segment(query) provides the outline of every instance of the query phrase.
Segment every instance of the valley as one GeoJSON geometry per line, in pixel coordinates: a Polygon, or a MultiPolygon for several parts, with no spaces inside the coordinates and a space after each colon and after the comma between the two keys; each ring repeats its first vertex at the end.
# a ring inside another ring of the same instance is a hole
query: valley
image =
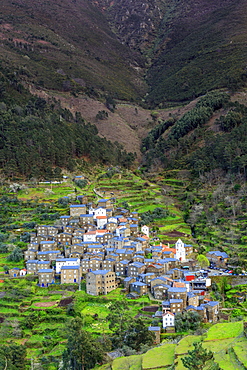
{"type": "MultiPolygon", "coordinates": [[[[187,243],[191,243],[198,249],[195,239],[191,236],[190,227],[185,223],[180,198],[188,184],[186,179],[176,179],[173,171],[173,177],[165,177],[147,180],[129,171],[122,171],[112,168],[105,172],[101,169],[86,176],[88,184],[82,190],[69,177],[60,183],[50,182],[35,184],[27,183],[15,188],[15,193],[5,192],[12,189],[12,185],[5,184],[1,196],[1,248],[5,246],[11,250],[17,247],[24,251],[27,245],[26,241],[29,234],[35,231],[35,225],[58,225],[57,220],[62,216],[68,215],[68,208],[71,203],[75,204],[76,197],[81,193],[87,195],[92,200],[100,199],[95,192],[105,198],[114,196],[118,207],[124,206],[144,217],[149,217],[158,207],[169,213],[165,218],[149,221],[154,238],[173,245],[180,238],[187,243]]],[[[141,317],[147,327],[158,322],[143,310],[146,306],[160,306],[161,302],[150,295],[142,296],[134,300],[126,298],[121,287],[112,291],[106,295],[96,297],[86,294],[86,281],[82,280],[81,286],[78,291],[78,284],[60,284],[59,280],[47,288],[38,287],[37,275],[28,275],[21,278],[8,278],[4,271],[16,267],[21,268],[25,267],[23,258],[18,262],[7,260],[10,252],[0,253],[1,279],[2,295],[0,309],[0,316],[3,320],[1,327],[0,336],[4,339],[3,343],[7,344],[12,341],[17,344],[25,344],[28,361],[33,361],[46,369],[56,369],[62,354],[66,347],[66,334],[63,324],[74,317],[81,316],[83,321],[83,329],[97,337],[101,336],[103,331],[105,336],[112,336],[113,332],[109,327],[110,322],[107,318],[112,312],[109,306],[115,303],[127,305],[131,317],[141,317]]],[[[236,311],[224,312],[233,320],[236,315],[245,315],[246,302],[237,299],[236,292],[245,295],[246,285],[239,285],[234,288],[228,285],[225,298],[225,307],[231,307],[236,311]]],[[[166,342],[158,349],[170,354],[164,360],[160,366],[168,366],[174,361],[178,370],[182,365],[180,356],[174,355],[178,350],[175,344],[167,343],[190,333],[190,330],[185,333],[162,333],[160,338],[166,342]]],[[[151,361],[151,368],[158,366],[152,356],[148,353],[139,357],[128,357],[116,360],[112,364],[113,368],[120,366],[131,366],[132,361],[136,362],[138,369],[146,368],[145,362],[151,361]]],[[[245,345],[244,339],[235,339],[235,332],[230,340],[223,339],[219,345],[228,348],[236,348],[242,361],[241,348],[245,345]]],[[[228,284],[233,282],[234,276],[227,276],[228,284]]],[[[215,276],[218,285],[223,277],[215,276]]],[[[228,359],[222,369],[228,369],[228,359]]],[[[191,339],[187,349],[191,348],[193,340],[191,339]]],[[[213,298],[219,299],[219,295],[212,295],[213,298]]],[[[243,331],[241,324],[239,333],[243,331]]],[[[230,356],[229,364],[233,361],[230,356]]],[[[205,341],[206,348],[210,348],[205,341]]],[[[216,355],[215,360],[220,361],[216,355]]],[[[206,330],[208,324],[204,324],[206,330]]]]}

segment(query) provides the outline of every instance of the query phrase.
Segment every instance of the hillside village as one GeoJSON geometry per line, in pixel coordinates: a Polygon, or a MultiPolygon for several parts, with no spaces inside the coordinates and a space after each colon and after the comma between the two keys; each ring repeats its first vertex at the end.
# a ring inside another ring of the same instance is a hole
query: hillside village
{"type": "MultiPolygon", "coordinates": [[[[117,288],[121,283],[124,287],[121,292],[128,297],[134,299],[147,294],[153,299],[160,301],[162,308],[153,315],[163,322],[163,328],[167,331],[174,331],[175,314],[190,311],[194,311],[199,313],[203,322],[217,322],[219,318],[219,302],[211,300],[209,290],[211,283],[207,271],[199,270],[195,260],[190,257],[193,252],[193,245],[186,245],[180,238],[176,242],[174,248],[164,244],[150,245],[149,228],[145,225],[139,228],[139,217],[137,212],[132,212],[123,208],[114,208],[113,199],[100,199],[96,204],[88,203],[87,197],[81,195],[76,197],[78,203],[69,205],[69,215],[61,216],[59,222],[54,225],[39,225],[35,233],[32,233],[28,248],[24,253],[26,269],[13,268],[9,270],[9,276],[16,277],[31,274],[38,275],[38,285],[44,288],[56,283],[67,284],[80,284],[82,280],[86,278],[86,292],[90,295],[104,295],[117,288]]],[[[208,253],[208,257],[212,264],[225,265],[228,257],[225,253],[217,251],[208,253]]],[[[160,329],[155,327],[150,330],[160,329]]]]}

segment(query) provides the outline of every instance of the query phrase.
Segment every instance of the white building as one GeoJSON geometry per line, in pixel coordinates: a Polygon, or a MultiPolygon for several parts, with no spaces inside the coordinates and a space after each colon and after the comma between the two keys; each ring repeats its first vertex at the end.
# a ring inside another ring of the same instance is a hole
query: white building
{"type": "Polygon", "coordinates": [[[164,313],[163,316],[163,328],[172,327],[176,326],[175,325],[175,315],[172,313],[168,311],[169,312],[164,313]]]}
{"type": "Polygon", "coordinates": [[[141,232],[147,236],[148,238],[149,236],[149,227],[145,225],[144,224],[141,228],[141,232]]]}
{"type": "Polygon", "coordinates": [[[181,239],[178,239],[175,245],[176,253],[175,258],[180,261],[182,262],[186,261],[185,245],[184,244],[181,239]]]}
{"type": "Polygon", "coordinates": [[[60,273],[63,266],[76,266],[80,265],[80,259],[78,258],[62,258],[60,259],[56,259],[56,273],[60,273]]]}
{"type": "Polygon", "coordinates": [[[93,218],[96,220],[98,216],[106,216],[106,208],[100,207],[97,208],[93,210],[93,216],[94,214],[93,218]]]}

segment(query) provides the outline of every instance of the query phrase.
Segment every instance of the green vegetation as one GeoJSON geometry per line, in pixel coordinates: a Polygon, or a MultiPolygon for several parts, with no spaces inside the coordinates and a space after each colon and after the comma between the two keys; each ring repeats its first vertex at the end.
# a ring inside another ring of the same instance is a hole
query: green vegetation
{"type": "Polygon", "coordinates": [[[148,82],[150,86],[147,102],[154,108],[158,105],[165,106],[166,102],[173,101],[173,102],[190,100],[207,92],[214,89],[225,87],[233,91],[245,86],[246,80],[245,61],[247,52],[246,45],[246,19],[244,15],[246,10],[246,3],[239,8],[236,3],[229,2],[223,6],[222,2],[218,0],[214,2],[214,7],[209,6],[205,8],[205,3],[201,1],[196,3],[192,0],[186,1],[165,1],[163,5],[165,9],[164,17],[159,25],[159,30],[153,50],[155,56],[154,61],[148,72],[148,82]],[[237,24],[232,21],[233,13],[238,20],[237,24]]]}
{"type": "Polygon", "coordinates": [[[237,322],[229,323],[219,323],[210,328],[207,334],[207,336],[206,340],[217,340],[230,338],[239,336],[243,331],[243,324],[242,320],[237,322]]]}
{"type": "Polygon", "coordinates": [[[153,369],[162,367],[166,367],[173,364],[174,360],[175,349],[176,345],[174,344],[164,344],[163,346],[152,349],[145,353],[142,358],[142,368],[145,369],[153,369]]]}
{"type": "MultiPolygon", "coordinates": [[[[81,158],[86,157],[94,164],[98,163],[123,165],[128,167],[134,159],[134,155],[131,153],[127,154],[118,144],[113,144],[105,139],[99,137],[96,126],[90,124],[86,124],[78,112],[74,118],[69,110],[60,108],[54,109],[54,106],[48,105],[44,99],[38,98],[30,98],[22,107],[18,106],[20,111],[16,111],[13,104],[9,104],[5,109],[0,110],[1,127],[2,135],[1,158],[0,163],[5,175],[12,178],[18,173],[26,177],[30,177],[39,178],[43,175],[46,180],[61,180],[61,168],[65,168],[71,172],[78,167],[83,168],[84,162],[81,158]]],[[[80,188],[86,186],[86,181],[81,181],[77,184],[80,188]]]]}
{"type": "Polygon", "coordinates": [[[4,75],[21,90],[21,83],[26,81],[38,88],[62,91],[65,96],[69,94],[76,97],[80,94],[100,98],[110,96],[116,98],[129,100],[138,99],[142,91],[142,87],[136,85],[136,71],[130,67],[130,60],[133,65],[138,61],[141,63],[142,58],[132,53],[128,48],[120,43],[111,31],[105,17],[101,13],[98,8],[85,1],[71,3],[66,0],[61,7],[59,2],[43,3],[39,6],[31,1],[27,0],[24,6],[18,3],[11,4],[7,1],[3,0],[2,25],[3,37],[1,47],[1,66],[10,70],[4,75]],[[72,22],[67,22],[68,13],[72,22]],[[11,25],[5,28],[5,24],[11,25]]]}

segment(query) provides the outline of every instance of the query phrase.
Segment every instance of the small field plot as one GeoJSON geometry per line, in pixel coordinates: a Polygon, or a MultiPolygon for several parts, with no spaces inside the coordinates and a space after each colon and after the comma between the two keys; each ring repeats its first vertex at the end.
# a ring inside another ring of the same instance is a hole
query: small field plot
{"type": "Polygon", "coordinates": [[[61,356],[64,351],[66,348],[66,346],[61,344],[60,344],[56,346],[50,351],[49,355],[52,356],[61,356]]]}
{"type": "Polygon", "coordinates": [[[239,363],[233,351],[229,351],[229,353],[224,353],[222,350],[222,352],[215,354],[214,353],[215,362],[217,362],[222,370],[244,370],[245,368],[239,364],[239,363]]]}
{"type": "Polygon", "coordinates": [[[112,366],[112,370],[140,370],[142,369],[141,364],[142,366],[142,355],[132,355],[134,356],[122,357],[118,358],[113,361],[112,366]]]}
{"type": "Polygon", "coordinates": [[[182,358],[186,356],[179,356],[177,359],[177,361],[175,365],[175,369],[178,370],[186,370],[186,369],[183,364],[182,362],[182,358]]]}
{"type": "Polygon", "coordinates": [[[193,349],[193,343],[195,342],[199,342],[201,338],[200,336],[189,335],[180,340],[180,341],[177,346],[175,351],[176,355],[187,354],[189,349],[190,350],[193,349]]]}
{"type": "Polygon", "coordinates": [[[160,347],[154,348],[145,353],[143,356],[142,366],[143,370],[148,369],[153,369],[170,366],[174,363],[175,350],[176,344],[165,344],[161,346],[160,347]]]}
{"type": "Polygon", "coordinates": [[[247,368],[247,339],[243,338],[243,339],[232,346],[233,350],[239,362],[246,368],[247,368]]]}
{"type": "Polygon", "coordinates": [[[236,339],[234,338],[229,338],[227,339],[218,340],[212,341],[207,341],[203,342],[203,347],[207,349],[208,350],[210,350],[215,353],[225,353],[233,346],[236,341],[236,339]]]}
{"type": "Polygon", "coordinates": [[[226,323],[219,323],[211,327],[208,331],[207,338],[205,339],[206,341],[223,339],[228,338],[236,337],[242,333],[243,331],[243,321],[238,321],[240,322],[226,323]]]}
{"type": "Polygon", "coordinates": [[[106,304],[102,303],[98,303],[96,302],[94,303],[88,302],[86,307],[82,309],[81,314],[84,315],[89,315],[93,316],[94,315],[98,315],[98,318],[101,319],[105,319],[110,312],[106,304]]]}

